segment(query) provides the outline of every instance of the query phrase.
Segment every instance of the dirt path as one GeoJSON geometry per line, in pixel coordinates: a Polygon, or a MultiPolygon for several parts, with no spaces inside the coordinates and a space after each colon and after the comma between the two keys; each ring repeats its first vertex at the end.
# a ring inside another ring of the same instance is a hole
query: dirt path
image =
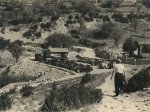
{"type": "Polygon", "coordinates": [[[86,112],[88,111],[89,112],[149,112],[150,110],[150,91],[144,92],[145,93],[141,92],[138,92],[127,94],[124,93],[123,95],[119,95],[118,97],[114,97],[112,96],[116,93],[112,92],[114,91],[114,85],[113,80],[110,80],[110,76],[106,78],[106,82],[97,88],[101,88],[104,94],[102,101],[102,102],[96,105],[91,106],[93,107],[88,107],[88,109],[86,109],[86,112]],[[141,94],[145,94],[141,97],[140,96],[141,94]]]}

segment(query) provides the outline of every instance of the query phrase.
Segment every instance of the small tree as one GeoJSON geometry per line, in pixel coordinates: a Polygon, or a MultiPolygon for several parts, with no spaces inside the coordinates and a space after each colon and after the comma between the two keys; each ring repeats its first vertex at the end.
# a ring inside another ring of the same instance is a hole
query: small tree
{"type": "Polygon", "coordinates": [[[1,37],[0,38],[0,50],[3,50],[9,45],[10,41],[11,40],[6,40],[1,37]]]}
{"type": "Polygon", "coordinates": [[[9,45],[9,49],[13,56],[14,58],[15,56],[16,62],[17,64],[18,60],[21,55],[23,51],[22,44],[22,42],[16,41],[14,42],[9,45]]]}
{"type": "Polygon", "coordinates": [[[122,38],[123,32],[122,31],[118,29],[114,29],[110,35],[114,41],[114,46],[117,47],[118,47],[120,39],[122,38]]]}
{"type": "Polygon", "coordinates": [[[107,15],[103,17],[103,21],[106,22],[110,22],[110,19],[108,15],[107,15]]]}
{"type": "Polygon", "coordinates": [[[72,37],[62,34],[52,34],[54,35],[50,35],[46,40],[46,43],[45,43],[48,48],[48,46],[57,47],[69,47],[73,45],[75,43],[72,37]]]}
{"type": "Polygon", "coordinates": [[[7,93],[2,93],[0,96],[0,111],[6,111],[6,110],[11,108],[11,106],[12,102],[7,93]]]}
{"type": "Polygon", "coordinates": [[[138,19],[133,19],[130,24],[131,28],[133,28],[133,30],[135,33],[138,27],[138,19]]]}

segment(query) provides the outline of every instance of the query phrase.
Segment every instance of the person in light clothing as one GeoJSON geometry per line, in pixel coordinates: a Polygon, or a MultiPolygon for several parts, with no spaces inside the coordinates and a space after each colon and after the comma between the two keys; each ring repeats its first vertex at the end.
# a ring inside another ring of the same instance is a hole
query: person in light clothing
{"type": "Polygon", "coordinates": [[[112,79],[114,75],[114,79],[115,91],[116,95],[114,96],[118,96],[122,90],[124,85],[125,83],[126,85],[125,76],[125,68],[123,64],[122,64],[120,59],[117,59],[116,64],[113,65],[113,71],[111,76],[111,80],[112,79]]]}

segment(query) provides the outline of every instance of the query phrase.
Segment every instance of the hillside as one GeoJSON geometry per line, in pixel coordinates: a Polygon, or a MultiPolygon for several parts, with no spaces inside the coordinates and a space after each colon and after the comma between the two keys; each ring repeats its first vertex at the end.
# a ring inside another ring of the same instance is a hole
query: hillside
{"type": "Polygon", "coordinates": [[[0,111],[17,112],[43,112],[41,111],[57,112],[61,111],[68,112],[149,112],[150,99],[149,78],[150,70],[146,68],[146,74],[143,68],[149,67],[150,61],[150,13],[149,6],[142,2],[134,0],[123,0],[125,1],[115,0],[64,0],[0,0],[0,111]],[[114,92],[114,79],[110,80],[110,76],[112,71],[113,66],[118,58],[122,60],[122,62],[125,66],[127,85],[124,85],[123,94],[113,98],[114,92]],[[147,80],[146,86],[140,86],[147,80]],[[144,62],[149,63],[146,66],[144,62]],[[135,84],[139,82],[142,84],[135,84]]]}

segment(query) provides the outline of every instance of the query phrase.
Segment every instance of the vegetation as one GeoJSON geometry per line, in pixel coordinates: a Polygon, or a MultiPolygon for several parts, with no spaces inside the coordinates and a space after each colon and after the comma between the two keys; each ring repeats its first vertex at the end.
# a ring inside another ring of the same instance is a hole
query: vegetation
{"type": "Polygon", "coordinates": [[[75,45],[75,42],[73,38],[69,36],[62,34],[52,34],[54,35],[50,35],[46,40],[45,47],[50,47],[48,46],[55,47],[69,47],[73,45],[74,43],[75,45]]]}
{"type": "Polygon", "coordinates": [[[133,52],[139,48],[139,44],[137,40],[136,42],[133,38],[127,38],[124,44],[123,45],[123,50],[129,53],[130,56],[133,56],[133,52]]]}
{"type": "Polygon", "coordinates": [[[31,80],[32,81],[36,79],[38,77],[26,76],[23,75],[19,76],[13,76],[9,74],[10,70],[10,67],[6,67],[8,68],[3,72],[0,74],[0,88],[1,88],[11,83],[22,82],[27,82],[31,80]]]}
{"type": "Polygon", "coordinates": [[[150,6],[150,1],[148,0],[142,0],[142,2],[145,6],[149,8],[150,6]]]}
{"type": "Polygon", "coordinates": [[[10,108],[11,108],[11,106],[12,102],[7,93],[2,93],[0,96],[0,111],[5,111],[10,108]]]}
{"type": "Polygon", "coordinates": [[[85,46],[92,47],[93,48],[102,47],[107,45],[108,44],[104,43],[93,42],[87,39],[81,39],[83,38],[79,39],[79,43],[85,46]]]}
{"type": "Polygon", "coordinates": [[[9,49],[13,56],[14,58],[15,56],[16,62],[18,62],[18,60],[22,53],[23,52],[22,43],[21,41],[19,42],[20,41],[16,41],[14,42],[9,45],[9,49]]]}
{"type": "Polygon", "coordinates": [[[109,52],[106,51],[108,50],[104,50],[99,47],[97,47],[96,49],[95,47],[95,52],[97,57],[103,58],[106,59],[110,59],[111,56],[109,52]]]}
{"type": "Polygon", "coordinates": [[[127,92],[132,92],[143,89],[144,88],[146,88],[150,86],[150,67],[143,69],[131,78],[128,82],[126,89],[127,92]]]}
{"type": "Polygon", "coordinates": [[[29,97],[32,93],[33,87],[29,86],[30,85],[26,85],[23,87],[22,88],[20,91],[21,92],[23,97],[29,97]]]}
{"type": "Polygon", "coordinates": [[[0,50],[4,50],[10,43],[10,40],[6,40],[1,37],[0,38],[0,50]]]}
{"type": "Polygon", "coordinates": [[[51,112],[56,111],[64,111],[74,109],[79,109],[79,108],[84,106],[90,104],[98,102],[100,102],[102,98],[102,95],[101,90],[96,90],[93,88],[84,86],[83,84],[75,84],[68,86],[70,85],[66,85],[61,88],[59,88],[54,84],[51,91],[49,93],[45,100],[43,105],[41,109],[43,111],[47,111],[51,112]]]}
{"type": "Polygon", "coordinates": [[[87,83],[93,79],[93,76],[91,74],[87,73],[82,77],[82,79],[81,83],[87,83]]]}
{"type": "Polygon", "coordinates": [[[110,38],[110,35],[116,26],[116,24],[112,23],[106,23],[102,24],[102,26],[100,27],[100,31],[97,32],[93,34],[93,37],[97,39],[105,39],[110,38]]]}

